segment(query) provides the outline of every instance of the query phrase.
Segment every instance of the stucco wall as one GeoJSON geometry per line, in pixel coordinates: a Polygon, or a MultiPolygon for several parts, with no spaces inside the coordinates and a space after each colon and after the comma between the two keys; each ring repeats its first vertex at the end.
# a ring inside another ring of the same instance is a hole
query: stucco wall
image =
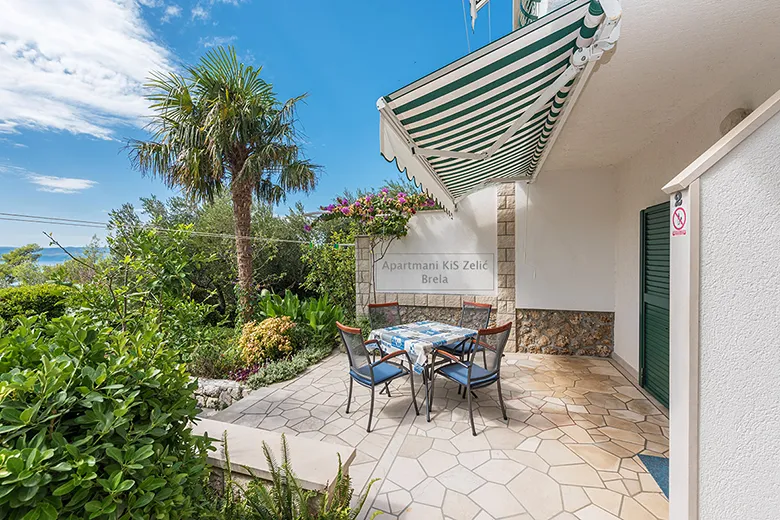
{"type": "Polygon", "coordinates": [[[660,190],[663,186],[721,137],[719,128],[722,121],[732,110],[743,107],[755,108],[776,90],[764,78],[760,78],[742,88],[744,100],[741,105],[734,105],[732,89],[725,89],[717,95],[704,101],[697,107],[691,107],[688,116],[652,141],[641,152],[614,167],[617,183],[617,217],[615,271],[615,341],[614,354],[638,371],[639,363],[639,212],[646,207],[666,201],[669,197],[660,190]]]}
{"type": "Polygon", "coordinates": [[[411,219],[407,236],[394,242],[390,247],[388,253],[496,253],[496,187],[492,186],[473,193],[458,204],[458,209],[451,217],[442,211],[430,212],[420,212],[411,219]]]}
{"type": "Polygon", "coordinates": [[[584,311],[614,311],[614,299],[616,192],[614,175],[609,170],[593,172],[546,172],[533,184],[518,183],[516,199],[516,304],[519,309],[542,309],[584,311]]]}
{"type": "MultiPolygon", "coordinates": [[[[498,264],[497,233],[498,229],[497,218],[498,207],[496,186],[491,186],[473,193],[461,202],[457,211],[451,217],[442,211],[420,212],[411,219],[407,236],[392,243],[387,254],[409,254],[430,253],[434,255],[445,253],[488,253],[493,255],[494,289],[489,291],[437,292],[420,284],[416,291],[398,292],[377,292],[376,299],[378,303],[398,301],[404,306],[447,308],[460,308],[463,301],[477,301],[498,306],[498,264]]],[[[358,316],[366,314],[366,305],[375,299],[370,290],[371,268],[368,240],[361,236],[356,243],[357,266],[356,283],[358,316]]],[[[377,275],[381,277],[381,269],[377,269],[377,275]]]]}
{"type": "Polygon", "coordinates": [[[776,518],[780,507],[780,389],[777,381],[780,365],[780,116],[776,115],[701,178],[700,387],[700,518],[711,520],[743,518],[776,518]]]}

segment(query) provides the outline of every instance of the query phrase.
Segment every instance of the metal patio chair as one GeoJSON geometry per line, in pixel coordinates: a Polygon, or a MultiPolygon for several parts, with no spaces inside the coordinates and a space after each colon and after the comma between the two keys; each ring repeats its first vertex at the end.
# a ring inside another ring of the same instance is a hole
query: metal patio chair
{"type": "Polygon", "coordinates": [[[476,348],[471,349],[466,360],[461,360],[458,356],[441,349],[434,349],[432,360],[434,368],[431,378],[430,387],[430,402],[433,403],[435,380],[437,374],[456,383],[465,388],[465,393],[468,398],[469,416],[473,436],[477,435],[473,417],[472,390],[496,384],[501,408],[504,420],[508,420],[501,390],[500,375],[501,361],[510,333],[512,323],[508,322],[504,325],[498,327],[479,329],[475,344],[476,348]],[[436,357],[443,357],[449,359],[450,363],[436,368],[436,357]],[[481,358],[485,361],[483,365],[478,364],[477,358],[481,358]],[[478,356],[479,351],[482,355],[478,356]]]}
{"type": "Polygon", "coordinates": [[[377,361],[372,361],[366,345],[377,342],[377,340],[364,341],[361,329],[344,326],[337,322],[337,326],[348,355],[350,367],[350,377],[348,398],[346,410],[348,414],[352,396],[353,381],[371,390],[370,408],[366,432],[371,432],[371,425],[374,408],[375,388],[382,385],[386,387],[389,382],[399,377],[409,375],[412,399],[416,414],[419,415],[419,410],[416,402],[413,378],[411,374],[412,361],[407,351],[401,350],[385,355],[377,361]],[[409,362],[409,370],[403,364],[396,363],[391,360],[402,356],[409,362]]]}
{"type": "MultiPolygon", "coordinates": [[[[459,326],[465,328],[477,330],[486,329],[489,325],[492,305],[473,302],[464,301],[462,305],[462,311],[459,326]]],[[[454,346],[442,348],[445,350],[460,357],[462,361],[467,357],[474,345],[473,339],[468,339],[454,346]]]]}
{"type": "Polygon", "coordinates": [[[368,311],[371,328],[375,330],[393,326],[401,325],[401,316],[399,303],[397,302],[391,302],[379,304],[368,304],[368,311]]]}

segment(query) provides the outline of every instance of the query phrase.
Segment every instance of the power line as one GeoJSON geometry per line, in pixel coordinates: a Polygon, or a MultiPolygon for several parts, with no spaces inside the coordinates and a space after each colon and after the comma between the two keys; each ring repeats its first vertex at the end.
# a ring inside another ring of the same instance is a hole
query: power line
{"type": "Polygon", "coordinates": [[[94,224],[104,226],[105,223],[97,221],[81,220],[71,219],[56,217],[52,217],[33,215],[29,215],[12,213],[8,213],[0,212],[0,216],[19,217],[51,220],[69,222],[90,224],[94,224]]]}
{"type": "Polygon", "coordinates": [[[462,0],[462,4],[464,21],[464,25],[466,36],[468,52],[470,53],[471,52],[470,43],[470,38],[469,34],[467,16],[466,11],[465,0],[462,0]]]}
{"type": "Polygon", "coordinates": [[[11,221],[38,223],[78,227],[95,228],[104,228],[107,226],[103,225],[83,224],[68,222],[61,222],[55,221],[41,220],[22,218],[0,217],[0,220],[11,221]]]}
{"type": "MultiPolygon", "coordinates": [[[[0,220],[11,221],[78,227],[106,229],[109,227],[107,223],[102,222],[44,216],[8,213],[0,212],[0,220]]],[[[144,226],[145,229],[149,229],[165,233],[188,233],[191,235],[215,238],[252,240],[258,242],[292,243],[314,245],[313,241],[308,241],[267,237],[242,236],[238,235],[221,233],[214,233],[192,230],[168,228],[153,226],[144,226]]],[[[334,243],[333,246],[338,247],[354,247],[354,244],[348,243],[334,243]]]]}

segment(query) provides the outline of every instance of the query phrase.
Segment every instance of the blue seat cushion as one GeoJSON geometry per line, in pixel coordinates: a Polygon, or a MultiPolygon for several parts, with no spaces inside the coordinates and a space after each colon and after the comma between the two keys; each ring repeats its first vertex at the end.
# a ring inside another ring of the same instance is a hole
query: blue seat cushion
{"type": "MultiPolygon", "coordinates": [[[[439,349],[452,353],[460,355],[467,352],[471,352],[474,348],[474,343],[471,338],[469,338],[456,345],[436,347],[439,349]]],[[[477,351],[483,350],[483,347],[477,345],[477,351]]]]}
{"type": "MultiPolygon", "coordinates": [[[[444,376],[464,386],[468,385],[468,367],[458,363],[453,363],[442,367],[437,371],[444,376]]],[[[471,373],[471,386],[482,386],[494,382],[497,378],[497,374],[490,372],[478,365],[473,365],[471,373]]]]}
{"type": "MultiPolygon", "coordinates": [[[[404,370],[398,366],[387,362],[383,362],[373,365],[374,383],[379,384],[403,374],[404,370]]],[[[369,366],[367,365],[356,370],[354,369],[350,370],[351,377],[361,381],[366,384],[371,385],[371,374],[369,366]]]]}

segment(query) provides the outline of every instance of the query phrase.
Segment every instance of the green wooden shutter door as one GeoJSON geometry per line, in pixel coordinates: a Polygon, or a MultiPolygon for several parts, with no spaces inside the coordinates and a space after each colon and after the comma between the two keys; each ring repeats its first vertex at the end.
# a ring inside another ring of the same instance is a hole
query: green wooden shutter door
{"type": "Polygon", "coordinates": [[[640,321],[640,384],[664,405],[668,407],[669,399],[669,312],[670,204],[666,202],[646,209],[641,212],[641,298],[640,321]]]}

